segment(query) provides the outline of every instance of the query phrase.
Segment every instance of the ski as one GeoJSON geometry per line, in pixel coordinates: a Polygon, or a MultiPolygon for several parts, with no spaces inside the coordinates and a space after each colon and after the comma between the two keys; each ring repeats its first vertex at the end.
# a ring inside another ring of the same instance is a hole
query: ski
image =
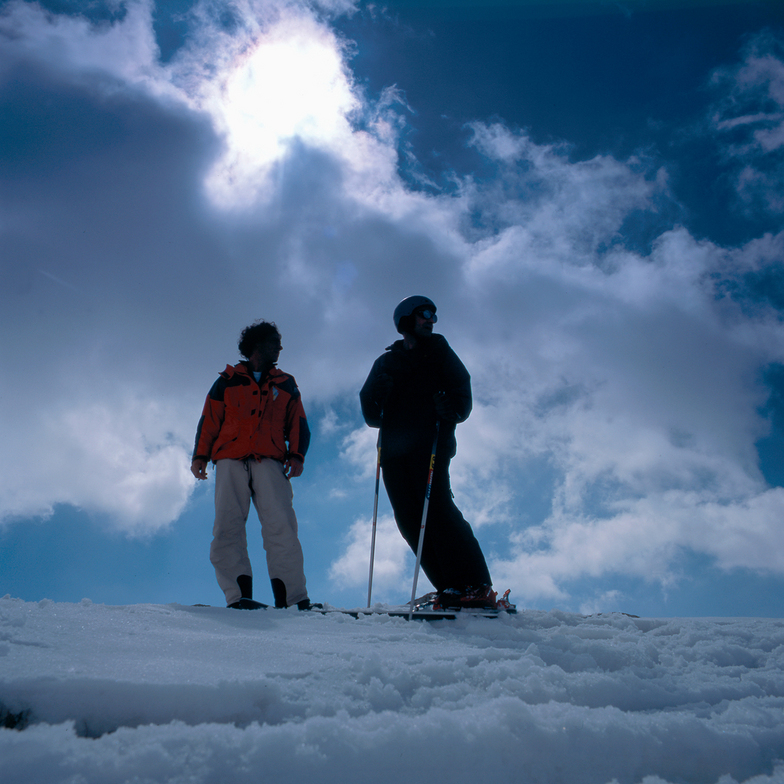
{"type": "Polygon", "coordinates": [[[348,615],[356,619],[367,617],[382,616],[416,620],[434,621],[439,620],[455,620],[460,617],[472,617],[495,618],[509,614],[515,614],[517,610],[498,610],[471,608],[443,610],[425,609],[411,611],[408,606],[404,606],[349,609],[328,607],[313,611],[324,615],[337,614],[348,615]]]}
{"type": "MultiPolygon", "coordinates": [[[[314,605],[304,612],[326,615],[347,615],[356,619],[375,616],[383,616],[416,620],[454,620],[460,617],[473,617],[496,618],[503,615],[516,614],[516,607],[508,602],[509,591],[507,590],[499,601],[496,608],[471,607],[436,609],[435,604],[438,594],[434,592],[425,595],[414,601],[413,612],[410,605],[385,605],[381,604],[367,608],[346,608],[314,605]]],[[[236,609],[256,609],[273,610],[278,609],[252,601],[257,607],[240,607],[236,609]]],[[[194,607],[207,607],[210,605],[198,604],[194,607]]]]}
{"type": "Polygon", "coordinates": [[[346,609],[342,608],[335,608],[328,606],[314,611],[324,614],[347,614],[354,618],[382,615],[390,617],[398,617],[415,620],[454,620],[460,617],[475,617],[496,618],[503,615],[516,614],[516,607],[508,602],[509,593],[508,589],[499,601],[496,608],[467,607],[457,608],[435,609],[435,604],[438,594],[434,592],[425,595],[415,600],[413,612],[410,605],[387,606],[379,605],[369,608],[346,609]]]}
{"type": "MultiPolygon", "coordinates": [[[[270,605],[260,603],[250,599],[243,598],[228,606],[227,609],[257,610],[264,609],[270,609],[270,605]]],[[[196,607],[212,607],[212,605],[198,603],[191,606],[196,607]]]]}

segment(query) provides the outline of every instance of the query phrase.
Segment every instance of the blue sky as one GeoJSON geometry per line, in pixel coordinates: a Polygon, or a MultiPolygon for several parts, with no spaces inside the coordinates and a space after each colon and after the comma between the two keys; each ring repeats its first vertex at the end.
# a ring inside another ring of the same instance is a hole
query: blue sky
{"type": "MultiPolygon", "coordinates": [[[[3,403],[0,499],[0,592],[30,600],[221,603],[208,557],[212,520],[212,482],[197,487],[187,467],[204,395],[225,363],[235,363],[239,330],[259,317],[276,321],[284,338],[279,366],[297,377],[315,437],[304,475],[293,483],[311,597],[337,604],[363,604],[366,594],[376,435],[361,422],[357,393],[375,357],[395,338],[390,314],[403,296],[426,293],[439,305],[439,327],[472,373],[476,409],[459,430],[452,489],[488,555],[495,584],[527,608],[657,615],[773,615],[784,613],[784,198],[784,6],[771,2],[350,2],[60,2],[0,5],[0,399],[3,403]]],[[[374,597],[401,602],[409,595],[414,562],[397,534],[382,491],[374,597]]],[[[249,527],[259,600],[270,599],[256,522],[249,527]]]]}

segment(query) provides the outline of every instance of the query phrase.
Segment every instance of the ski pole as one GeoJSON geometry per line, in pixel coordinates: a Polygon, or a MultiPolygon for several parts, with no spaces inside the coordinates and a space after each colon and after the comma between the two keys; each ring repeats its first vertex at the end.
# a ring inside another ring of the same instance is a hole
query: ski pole
{"type": "Polygon", "coordinates": [[[376,448],[377,448],[374,507],[373,512],[369,575],[367,607],[371,608],[371,599],[373,575],[374,563],[374,555],[376,538],[377,522],[377,515],[379,496],[379,484],[381,464],[381,430],[379,429],[376,448]]]}
{"type": "Polygon", "coordinates": [[[420,529],[417,550],[415,571],[409,610],[409,621],[413,616],[415,599],[421,560],[428,508],[431,492],[439,431],[439,419],[436,422],[435,434],[431,452],[429,468],[422,519],[420,529]]]}

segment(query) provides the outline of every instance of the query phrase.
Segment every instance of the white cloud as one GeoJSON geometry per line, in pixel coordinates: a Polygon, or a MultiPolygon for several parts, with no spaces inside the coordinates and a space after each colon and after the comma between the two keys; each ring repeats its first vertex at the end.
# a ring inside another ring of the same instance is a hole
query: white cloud
{"type": "Polygon", "coordinates": [[[496,559],[491,566],[496,584],[510,585],[517,594],[532,599],[564,600],[568,595],[561,586],[566,582],[613,573],[626,575],[667,586],[679,577],[679,553],[692,551],[705,553],[715,558],[718,567],[724,569],[746,568],[780,573],[782,569],[781,549],[784,541],[780,525],[783,499],[781,488],[760,491],[737,502],[718,502],[712,493],[674,490],[628,501],[606,518],[581,517],[557,512],[541,526],[530,528],[516,539],[511,558],[496,559]]]}
{"type": "MultiPolygon", "coordinates": [[[[391,594],[396,594],[402,586],[413,580],[413,571],[408,569],[414,565],[408,546],[402,538],[392,517],[384,514],[377,521],[373,568],[373,584],[371,601],[382,601],[391,594]]],[[[329,577],[342,589],[368,586],[372,533],[372,520],[356,519],[345,536],[346,544],[343,554],[330,566],[329,577]]],[[[417,595],[421,595],[432,589],[424,574],[420,574],[417,595]]]]}
{"type": "Polygon", "coordinates": [[[56,504],[71,504],[108,517],[117,528],[136,536],[151,534],[175,520],[183,511],[196,480],[189,474],[190,450],[181,430],[179,434],[171,431],[183,422],[172,400],[160,405],[149,397],[96,398],[90,403],[75,395],[67,400],[51,401],[48,409],[42,410],[39,400],[33,398],[33,405],[17,411],[26,423],[24,442],[19,441],[16,420],[3,421],[2,436],[4,443],[16,443],[22,452],[3,455],[1,469],[5,479],[0,495],[1,521],[6,522],[17,516],[49,516],[56,504]]]}
{"type": "Polygon", "coordinates": [[[332,149],[349,148],[353,139],[348,117],[359,107],[346,67],[344,47],[332,31],[308,13],[287,11],[252,39],[218,77],[202,84],[198,104],[214,117],[216,127],[225,137],[227,149],[206,180],[209,191],[219,204],[236,207],[254,200],[270,188],[267,181],[272,165],[286,154],[288,144],[295,139],[314,147],[332,149]]]}
{"type": "Polygon", "coordinates": [[[92,25],[84,17],[50,14],[38,5],[15,0],[7,4],[0,15],[0,37],[7,54],[0,62],[0,74],[9,66],[8,56],[24,57],[37,64],[55,69],[61,79],[89,84],[91,88],[110,93],[126,86],[134,86],[159,94],[176,94],[161,77],[161,68],[158,62],[158,48],[153,31],[151,14],[154,6],[151,0],[129,0],[123,19],[111,24],[92,25]]]}
{"type": "Polygon", "coordinates": [[[775,213],[784,212],[784,200],[781,195],[784,178],[784,164],[781,153],[784,148],[784,63],[780,41],[769,31],[758,34],[748,42],[743,63],[736,67],[719,69],[713,76],[714,83],[727,91],[718,102],[711,119],[725,145],[725,155],[741,164],[735,176],[737,192],[748,209],[760,205],[775,213]]]}
{"type": "MultiPolygon", "coordinates": [[[[303,5],[272,2],[231,6],[243,23],[228,33],[199,5],[202,30],[166,67],[157,61],[148,5],[139,1],[122,20],[97,26],[18,3],[6,6],[1,22],[0,74],[24,73],[24,96],[45,93],[33,138],[13,182],[15,201],[0,217],[3,247],[11,262],[4,274],[0,325],[16,338],[2,346],[3,421],[4,463],[0,507],[6,516],[36,516],[64,502],[111,517],[118,528],[149,533],[177,519],[192,488],[187,455],[206,391],[226,362],[233,362],[239,329],[261,316],[277,321],[283,333],[282,367],[296,375],[308,410],[317,403],[327,412],[315,432],[324,437],[348,433],[340,447],[341,466],[365,481],[374,472],[376,431],[357,427],[357,393],[375,357],[395,338],[390,315],[398,299],[415,292],[435,298],[442,330],[472,373],[476,403],[472,417],[460,427],[452,477],[459,504],[474,525],[510,542],[492,558],[496,584],[512,587],[520,598],[564,598],[568,580],[622,571],[668,584],[683,548],[709,554],[720,566],[783,570],[776,521],[782,501],[758,471],[755,441],[765,433],[760,368],[782,359],[782,324],[763,302],[751,307],[716,290],[714,282],[769,268],[779,260],[784,234],[727,250],[675,226],[646,244],[629,242],[627,220],[670,199],[665,168],[636,158],[571,161],[568,146],[542,145],[499,124],[473,124],[473,144],[496,174],[481,181],[455,173],[456,192],[433,196],[408,189],[398,176],[399,98],[391,89],[374,105],[352,83],[347,49],[323,17],[303,5]],[[204,183],[221,181],[222,209],[204,197],[204,183]],[[63,68],[70,88],[52,105],[60,81],[63,68]],[[291,66],[292,52],[308,52],[296,74],[291,66]],[[268,71],[285,66],[289,80],[283,85],[268,71]],[[19,67],[45,63],[50,73],[19,67]],[[363,131],[350,124],[358,112],[363,131]]],[[[763,125],[768,135],[751,137],[751,175],[768,176],[756,157],[778,150],[773,110],[750,107],[743,117],[722,115],[722,132],[763,125]]],[[[347,586],[366,580],[369,522],[356,521],[332,573],[347,586]]],[[[383,518],[378,577],[380,587],[400,579],[407,548],[389,518],[383,518]]],[[[780,104],[777,65],[766,59],[745,82],[780,104]]],[[[352,491],[337,478],[345,503],[352,491]]],[[[337,13],[350,4],[321,5],[337,13]]]]}
{"type": "Polygon", "coordinates": [[[341,442],[341,458],[352,465],[355,469],[359,479],[365,479],[375,475],[377,460],[377,450],[378,430],[364,427],[351,431],[341,442]]]}
{"type": "MultiPolygon", "coordinates": [[[[708,274],[731,262],[724,251],[707,243],[697,243],[682,229],[663,235],[647,259],[624,251],[608,271],[593,266],[575,270],[569,259],[551,259],[542,272],[510,242],[490,266],[471,266],[471,278],[478,289],[502,267],[507,269],[497,302],[518,302],[518,310],[487,320],[479,307],[467,320],[486,340],[476,340],[462,325],[456,329],[469,349],[460,352],[472,372],[479,405],[469,422],[458,429],[459,450],[453,472],[454,486],[469,496],[475,524],[491,519],[507,523],[524,502],[526,491],[517,491],[528,470],[551,469],[553,507],[538,524],[512,537],[512,557],[496,556],[492,572],[497,585],[511,586],[519,597],[564,599],[563,582],[617,572],[668,584],[675,577],[678,552],[688,548],[714,556],[719,566],[781,570],[777,560],[747,546],[717,550],[716,542],[745,542],[756,527],[764,532],[751,539],[778,543],[778,535],[767,521],[773,500],[758,469],[755,442],[767,429],[757,410],[765,401],[765,390],[757,385],[756,372],[769,361],[781,361],[781,325],[773,313],[749,322],[726,302],[718,302],[706,282],[708,274]]],[[[753,243],[732,255],[732,264],[748,268],[760,251],[753,243]]],[[[484,313],[493,312],[492,296],[485,298],[484,313]]]]}

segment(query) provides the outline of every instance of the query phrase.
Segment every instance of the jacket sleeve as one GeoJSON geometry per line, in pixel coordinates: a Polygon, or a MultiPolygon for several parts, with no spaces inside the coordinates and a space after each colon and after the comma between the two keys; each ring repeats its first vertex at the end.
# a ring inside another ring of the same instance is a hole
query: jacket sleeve
{"type": "Polygon", "coordinates": [[[206,398],[202,414],[198,424],[194,446],[193,459],[202,459],[207,461],[211,459],[213,446],[219,435],[224,419],[225,406],[224,402],[225,382],[223,378],[219,378],[210,390],[206,398]]]}
{"type": "Polygon", "coordinates": [[[380,399],[378,392],[379,388],[379,378],[383,372],[384,361],[385,355],[381,355],[375,362],[360,392],[360,400],[363,417],[368,426],[377,428],[381,426],[384,401],[380,399]]]}
{"type": "Polygon", "coordinates": [[[288,444],[288,457],[294,457],[303,462],[309,447],[311,435],[300,393],[292,377],[287,385],[287,390],[291,396],[287,406],[286,419],[286,428],[285,437],[288,444]]]}
{"type": "Polygon", "coordinates": [[[472,393],[470,375],[460,359],[452,349],[447,344],[443,364],[443,370],[444,388],[442,389],[450,414],[449,420],[456,424],[464,422],[470,414],[472,409],[472,393]]]}

